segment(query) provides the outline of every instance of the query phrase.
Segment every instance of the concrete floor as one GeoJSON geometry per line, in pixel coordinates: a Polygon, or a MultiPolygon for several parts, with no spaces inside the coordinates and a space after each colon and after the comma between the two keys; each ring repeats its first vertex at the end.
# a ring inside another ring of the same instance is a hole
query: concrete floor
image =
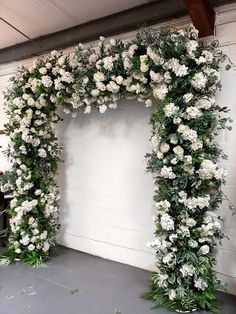
{"type": "MultiPolygon", "coordinates": [[[[37,269],[18,263],[14,265],[0,267],[0,314],[98,314],[111,314],[118,313],[116,309],[123,314],[166,314],[171,312],[161,309],[150,310],[152,303],[139,298],[140,294],[147,290],[150,273],[143,270],[90,255],[65,248],[60,247],[58,256],[51,259],[46,268],[37,269]]],[[[220,293],[219,298],[222,302],[224,314],[236,314],[236,298],[220,293]]],[[[208,312],[200,312],[203,314],[208,312]]]]}

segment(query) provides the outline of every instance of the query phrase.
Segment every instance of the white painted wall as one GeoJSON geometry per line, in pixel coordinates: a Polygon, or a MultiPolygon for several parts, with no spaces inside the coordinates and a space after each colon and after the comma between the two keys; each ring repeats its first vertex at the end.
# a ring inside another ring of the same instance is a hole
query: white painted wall
{"type": "MultiPolygon", "coordinates": [[[[226,131],[222,132],[218,139],[218,141],[221,147],[229,157],[228,160],[223,163],[228,172],[227,183],[222,190],[236,207],[236,87],[236,70],[234,71],[222,71],[222,90],[218,95],[217,100],[219,104],[228,106],[231,110],[229,114],[234,121],[232,125],[233,129],[231,132],[226,131]]],[[[224,281],[228,283],[228,291],[236,295],[236,244],[235,240],[236,236],[236,215],[232,216],[232,212],[228,211],[228,202],[225,201],[221,209],[221,215],[223,218],[223,231],[231,240],[223,239],[223,245],[218,248],[217,259],[217,265],[216,269],[220,274],[219,275],[224,281]]],[[[236,65],[236,4],[221,7],[218,11],[216,25],[216,37],[219,41],[222,50],[231,58],[232,62],[236,65]]]]}
{"type": "MultiPolygon", "coordinates": [[[[110,259],[147,269],[154,269],[155,260],[150,251],[145,247],[145,243],[152,238],[153,228],[152,218],[153,212],[152,198],[153,192],[152,177],[146,174],[144,156],[151,148],[148,140],[150,131],[147,123],[151,110],[134,101],[121,101],[117,110],[108,112],[102,115],[98,113],[93,113],[89,115],[82,115],[73,120],[67,115],[57,130],[61,141],[65,148],[64,155],[65,163],[60,166],[59,182],[62,196],[61,207],[61,218],[62,228],[59,236],[61,244],[83,251],[110,259]]],[[[220,275],[229,285],[229,292],[236,294],[236,245],[234,241],[236,234],[236,215],[234,216],[227,210],[227,203],[221,210],[224,220],[224,231],[232,240],[223,240],[223,246],[218,249],[217,257],[218,263],[216,268],[220,275]]],[[[216,36],[224,50],[236,64],[236,5],[229,5],[220,8],[217,15],[216,36]]],[[[234,138],[236,134],[236,122],[234,122],[232,132],[223,132],[219,137],[218,142],[230,157],[224,164],[229,171],[228,182],[223,189],[232,202],[236,205],[236,149],[234,138]]],[[[236,72],[228,72],[222,71],[222,79],[223,87],[217,98],[218,102],[231,108],[231,116],[236,121],[236,72]]],[[[6,87],[9,74],[15,71],[16,64],[0,66],[0,89],[6,87]]],[[[7,163],[0,154],[1,169],[6,169],[7,163]]],[[[0,106],[0,128],[5,118],[0,106]]],[[[0,145],[5,145],[7,140],[2,134],[0,140],[0,145]]]]}
{"type": "Polygon", "coordinates": [[[151,176],[145,173],[145,163],[144,154],[152,149],[148,139],[150,135],[150,128],[148,123],[151,110],[136,101],[120,101],[118,109],[102,114],[95,112],[89,115],[81,115],[74,119],[66,116],[59,128],[61,142],[65,148],[64,156],[65,161],[60,170],[60,185],[62,193],[62,222],[61,243],[70,247],[107,258],[149,269],[153,267],[154,260],[149,249],[145,247],[146,242],[150,240],[153,234],[152,209],[153,184],[151,176]]]}

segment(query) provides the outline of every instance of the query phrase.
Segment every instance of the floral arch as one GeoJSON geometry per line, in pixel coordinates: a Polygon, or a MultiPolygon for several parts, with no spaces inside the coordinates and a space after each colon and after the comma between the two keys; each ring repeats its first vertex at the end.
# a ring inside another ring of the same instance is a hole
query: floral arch
{"type": "Polygon", "coordinates": [[[56,173],[61,151],[55,135],[54,126],[60,119],[56,111],[57,107],[62,106],[65,112],[75,115],[79,112],[87,114],[97,108],[102,114],[109,108],[115,109],[120,98],[136,98],[147,106],[155,106],[151,116],[153,152],[147,154],[147,170],[153,174],[155,181],[155,191],[154,200],[157,211],[155,222],[156,227],[155,238],[148,244],[156,250],[157,268],[151,279],[151,290],[144,296],[154,300],[154,306],[162,305],[174,310],[189,311],[196,309],[205,309],[217,312],[214,290],[220,283],[212,269],[215,263],[214,250],[217,240],[222,237],[221,226],[215,211],[221,202],[222,198],[221,185],[224,181],[224,170],[217,165],[217,160],[224,155],[214,140],[217,130],[226,127],[227,119],[220,115],[228,110],[215,104],[215,93],[220,87],[219,67],[226,57],[216,48],[215,41],[211,44],[199,39],[197,32],[192,26],[181,29],[141,30],[134,40],[126,43],[112,39],[108,45],[102,37],[97,49],[86,48],[79,44],[73,57],[65,56],[55,51],[44,58],[36,60],[30,68],[20,67],[5,95],[7,113],[9,120],[5,127],[6,134],[10,136],[10,143],[6,153],[13,167],[5,176],[1,191],[13,191],[14,198],[10,206],[10,224],[11,230],[8,248],[5,255],[9,262],[19,259],[24,262],[33,265],[40,265],[46,261],[55,243],[55,236],[58,229],[58,207],[59,193],[54,177],[56,173]]]}

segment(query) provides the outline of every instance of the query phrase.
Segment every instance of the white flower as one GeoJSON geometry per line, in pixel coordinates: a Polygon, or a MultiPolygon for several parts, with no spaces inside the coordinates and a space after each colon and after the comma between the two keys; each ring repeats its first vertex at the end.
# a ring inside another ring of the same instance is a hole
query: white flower
{"type": "Polygon", "coordinates": [[[172,158],[174,159],[171,159],[170,163],[171,161],[171,164],[176,165],[178,162],[177,158],[172,158]]]}
{"type": "Polygon", "coordinates": [[[173,123],[178,125],[179,124],[183,121],[182,120],[180,117],[176,117],[173,119],[173,123]]]}
{"type": "Polygon", "coordinates": [[[153,50],[151,49],[153,48],[149,47],[147,49],[147,53],[146,51],[147,54],[154,63],[155,65],[159,65],[161,61],[161,59],[160,55],[153,50]]]}
{"type": "Polygon", "coordinates": [[[58,63],[61,67],[65,62],[65,56],[61,56],[58,60],[58,63]]]}
{"type": "Polygon", "coordinates": [[[152,70],[149,72],[152,82],[153,81],[159,83],[163,81],[164,80],[163,76],[159,73],[157,73],[152,70]]]}
{"type": "Polygon", "coordinates": [[[123,77],[121,76],[117,76],[115,79],[116,83],[119,85],[121,85],[123,81],[123,77]]]}
{"type": "Polygon", "coordinates": [[[177,106],[173,103],[170,103],[166,105],[163,110],[164,110],[165,116],[169,117],[171,116],[179,110],[179,107],[177,106]]]}
{"type": "Polygon", "coordinates": [[[107,106],[106,105],[102,105],[100,106],[99,107],[99,112],[101,113],[105,113],[106,109],[107,111],[107,106]]]}
{"type": "Polygon", "coordinates": [[[193,119],[195,119],[201,116],[202,115],[202,111],[196,107],[192,106],[188,107],[186,110],[186,114],[185,118],[188,120],[193,119]]]}
{"type": "Polygon", "coordinates": [[[177,176],[173,173],[172,168],[173,167],[170,167],[164,166],[161,170],[160,175],[161,177],[171,179],[173,179],[177,176]]]}
{"type": "Polygon", "coordinates": [[[200,109],[206,109],[206,110],[210,108],[214,105],[215,101],[216,100],[212,98],[206,99],[208,98],[202,98],[200,99],[195,102],[195,106],[200,109]]]}
{"type": "Polygon", "coordinates": [[[145,102],[145,106],[147,107],[151,107],[152,105],[152,100],[151,99],[147,99],[145,102]]]}
{"type": "Polygon", "coordinates": [[[201,72],[197,73],[196,73],[193,77],[191,81],[192,86],[196,89],[199,90],[204,89],[206,85],[207,81],[207,79],[203,73],[201,72]]]}
{"type": "Polygon", "coordinates": [[[176,234],[171,234],[169,237],[169,239],[172,243],[176,240],[178,239],[178,235],[176,234]]]}
{"type": "Polygon", "coordinates": [[[87,114],[91,112],[91,106],[89,105],[85,107],[84,113],[87,114]]]}
{"type": "Polygon", "coordinates": [[[116,44],[116,40],[114,39],[110,39],[110,44],[113,46],[117,45],[116,44]]]}
{"type": "Polygon", "coordinates": [[[34,106],[35,102],[33,98],[31,97],[29,97],[27,101],[28,105],[30,106],[34,106]]]}
{"type": "Polygon", "coordinates": [[[18,249],[15,249],[15,253],[20,254],[21,253],[21,249],[20,248],[16,248],[18,249]]]}
{"type": "Polygon", "coordinates": [[[162,228],[165,230],[174,230],[174,221],[169,214],[165,213],[161,216],[161,218],[160,223],[162,228]]]}
{"type": "Polygon", "coordinates": [[[141,72],[145,72],[144,73],[148,71],[149,67],[147,61],[148,63],[148,56],[146,55],[142,55],[138,58],[140,58],[140,68],[141,72]]]}
{"type": "Polygon", "coordinates": [[[184,205],[190,209],[195,209],[193,208],[200,207],[198,208],[203,209],[205,207],[209,206],[210,197],[211,196],[207,195],[203,197],[198,197],[186,198],[186,197],[181,200],[182,203],[184,203],[184,205]]]}
{"type": "Polygon", "coordinates": [[[170,277],[166,274],[158,274],[157,281],[158,286],[161,288],[167,287],[168,285],[167,279],[170,277]]]}
{"type": "Polygon", "coordinates": [[[166,254],[163,258],[162,261],[164,264],[168,264],[172,261],[173,257],[173,254],[171,253],[166,254]]]}
{"type": "Polygon", "coordinates": [[[51,77],[47,75],[48,76],[42,76],[41,80],[43,85],[46,87],[51,87],[53,83],[51,77]]]}
{"type": "Polygon", "coordinates": [[[198,247],[198,242],[194,240],[190,239],[188,242],[189,247],[194,248],[198,247]]]}
{"type": "Polygon", "coordinates": [[[46,66],[47,69],[51,69],[52,68],[52,64],[49,62],[47,62],[45,66],[46,66]]]}
{"type": "Polygon", "coordinates": [[[167,200],[163,200],[165,201],[160,201],[155,203],[155,205],[157,208],[157,209],[162,211],[166,211],[171,207],[171,203],[167,200]]]}
{"type": "Polygon", "coordinates": [[[156,238],[152,241],[147,243],[146,246],[149,247],[153,248],[157,251],[167,252],[166,251],[169,246],[170,246],[170,242],[166,241],[163,237],[154,237],[156,238]]]}
{"type": "Polygon", "coordinates": [[[106,57],[102,59],[103,63],[103,67],[107,70],[111,71],[113,68],[113,57],[109,56],[107,57],[106,57]]]}
{"type": "Polygon", "coordinates": [[[49,250],[50,246],[48,242],[46,242],[48,241],[44,242],[43,249],[44,252],[47,252],[49,250]]]}
{"type": "Polygon", "coordinates": [[[20,243],[21,243],[25,246],[27,246],[29,244],[30,240],[29,236],[27,235],[23,237],[20,241],[20,243]]]}
{"type": "Polygon", "coordinates": [[[198,45],[198,41],[194,40],[191,40],[187,42],[186,46],[187,50],[190,55],[194,52],[195,52],[199,44],[198,45]]]}
{"type": "Polygon", "coordinates": [[[95,81],[97,82],[101,82],[105,80],[105,77],[103,73],[101,72],[96,72],[93,76],[95,81]]]}
{"type": "Polygon", "coordinates": [[[212,53],[212,52],[205,50],[202,52],[202,54],[204,57],[207,63],[211,63],[212,62],[214,57],[212,53]]]}
{"type": "Polygon", "coordinates": [[[202,179],[206,179],[208,180],[213,178],[215,174],[217,165],[215,164],[210,160],[204,159],[206,160],[203,160],[198,171],[199,177],[202,179]]]}
{"type": "Polygon", "coordinates": [[[47,68],[46,67],[42,67],[39,69],[39,73],[43,75],[45,75],[47,72],[47,68]]]}
{"type": "Polygon", "coordinates": [[[181,235],[183,237],[190,237],[190,232],[188,227],[183,225],[181,225],[177,231],[177,233],[181,235]]]}
{"type": "Polygon", "coordinates": [[[114,82],[115,81],[111,81],[106,85],[106,89],[111,92],[114,93],[118,93],[120,88],[121,87],[114,82]]]}
{"type": "Polygon", "coordinates": [[[203,142],[202,141],[197,139],[193,139],[191,145],[190,145],[192,150],[196,151],[197,150],[202,148],[203,146],[203,142]]]}
{"type": "Polygon", "coordinates": [[[184,65],[181,65],[178,59],[172,58],[170,60],[165,63],[165,67],[170,70],[174,72],[176,76],[181,77],[182,77],[188,74],[188,67],[184,65]]]}
{"type": "Polygon", "coordinates": [[[40,239],[43,240],[47,238],[47,231],[43,231],[40,236],[40,239]]]}
{"type": "Polygon", "coordinates": [[[181,267],[180,271],[183,277],[189,276],[193,276],[195,273],[195,267],[191,264],[185,264],[181,267]]]}
{"type": "Polygon", "coordinates": [[[28,223],[30,225],[32,225],[35,221],[36,220],[32,217],[30,217],[28,223]]]}
{"type": "Polygon", "coordinates": [[[196,221],[192,218],[188,218],[185,223],[187,223],[185,224],[189,227],[194,227],[196,225],[196,221]]]}
{"type": "Polygon", "coordinates": [[[197,136],[197,132],[194,130],[190,129],[190,127],[186,125],[180,124],[178,127],[177,132],[181,134],[182,134],[183,139],[191,141],[196,140],[197,136]]]}
{"type": "Polygon", "coordinates": [[[163,153],[167,153],[168,152],[170,148],[169,144],[165,143],[162,143],[160,146],[160,151],[163,153]]]}
{"type": "Polygon", "coordinates": [[[188,93],[184,95],[183,98],[184,102],[187,103],[190,101],[191,101],[192,97],[193,99],[193,94],[192,93],[188,93]]]}
{"type": "Polygon", "coordinates": [[[91,94],[93,97],[97,97],[100,93],[101,92],[97,89],[93,89],[91,92],[91,94]]]}
{"type": "Polygon", "coordinates": [[[194,286],[199,290],[205,290],[208,286],[207,282],[200,278],[196,279],[198,280],[195,279],[194,286]]]}
{"type": "Polygon", "coordinates": [[[169,292],[169,299],[172,301],[176,299],[177,295],[175,290],[173,289],[172,288],[169,292]]]}
{"type": "Polygon", "coordinates": [[[28,247],[29,252],[30,251],[33,251],[35,248],[36,247],[32,244],[31,243],[28,247]]]}
{"type": "Polygon", "coordinates": [[[180,158],[182,158],[184,154],[184,152],[183,148],[179,145],[177,147],[176,145],[173,149],[174,153],[180,158]]]}
{"type": "Polygon", "coordinates": [[[41,148],[38,150],[38,156],[42,158],[46,158],[47,157],[47,153],[45,149],[41,148]]]}
{"type": "Polygon", "coordinates": [[[39,234],[39,230],[37,229],[33,229],[32,232],[34,235],[38,235],[39,234]]]}
{"type": "Polygon", "coordinates": [[[164,84],[157,85],[153,90],[153,95],[154,97],[159,99],[160,100],[164,99],[167,93],[168,93],[168,89],[166,84],[162,83],[164,84]]]}
{"type": "Polygon", "coordinates": [[[209,253],[210,249],[208,245],[204,245],[200,247],[199,252],[199,253],[203,255],[207,255],[209,253]]]}

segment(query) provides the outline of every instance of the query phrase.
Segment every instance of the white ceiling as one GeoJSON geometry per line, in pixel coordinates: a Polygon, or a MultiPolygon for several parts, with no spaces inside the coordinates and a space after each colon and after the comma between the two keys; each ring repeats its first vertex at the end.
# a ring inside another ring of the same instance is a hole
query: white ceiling
{"type": "MultiPolygon", "coordinates": [[[[44,35],[65,29],[83,23],[131,8],[151,1],[149,0],[6,0],[0,0],[0,17],[8,22],[32,39],[44,35]]],[[[0,20],[0,49],[6,47],[28,40],[24,36],[19,33],[10,26],[0,20]]]]}

